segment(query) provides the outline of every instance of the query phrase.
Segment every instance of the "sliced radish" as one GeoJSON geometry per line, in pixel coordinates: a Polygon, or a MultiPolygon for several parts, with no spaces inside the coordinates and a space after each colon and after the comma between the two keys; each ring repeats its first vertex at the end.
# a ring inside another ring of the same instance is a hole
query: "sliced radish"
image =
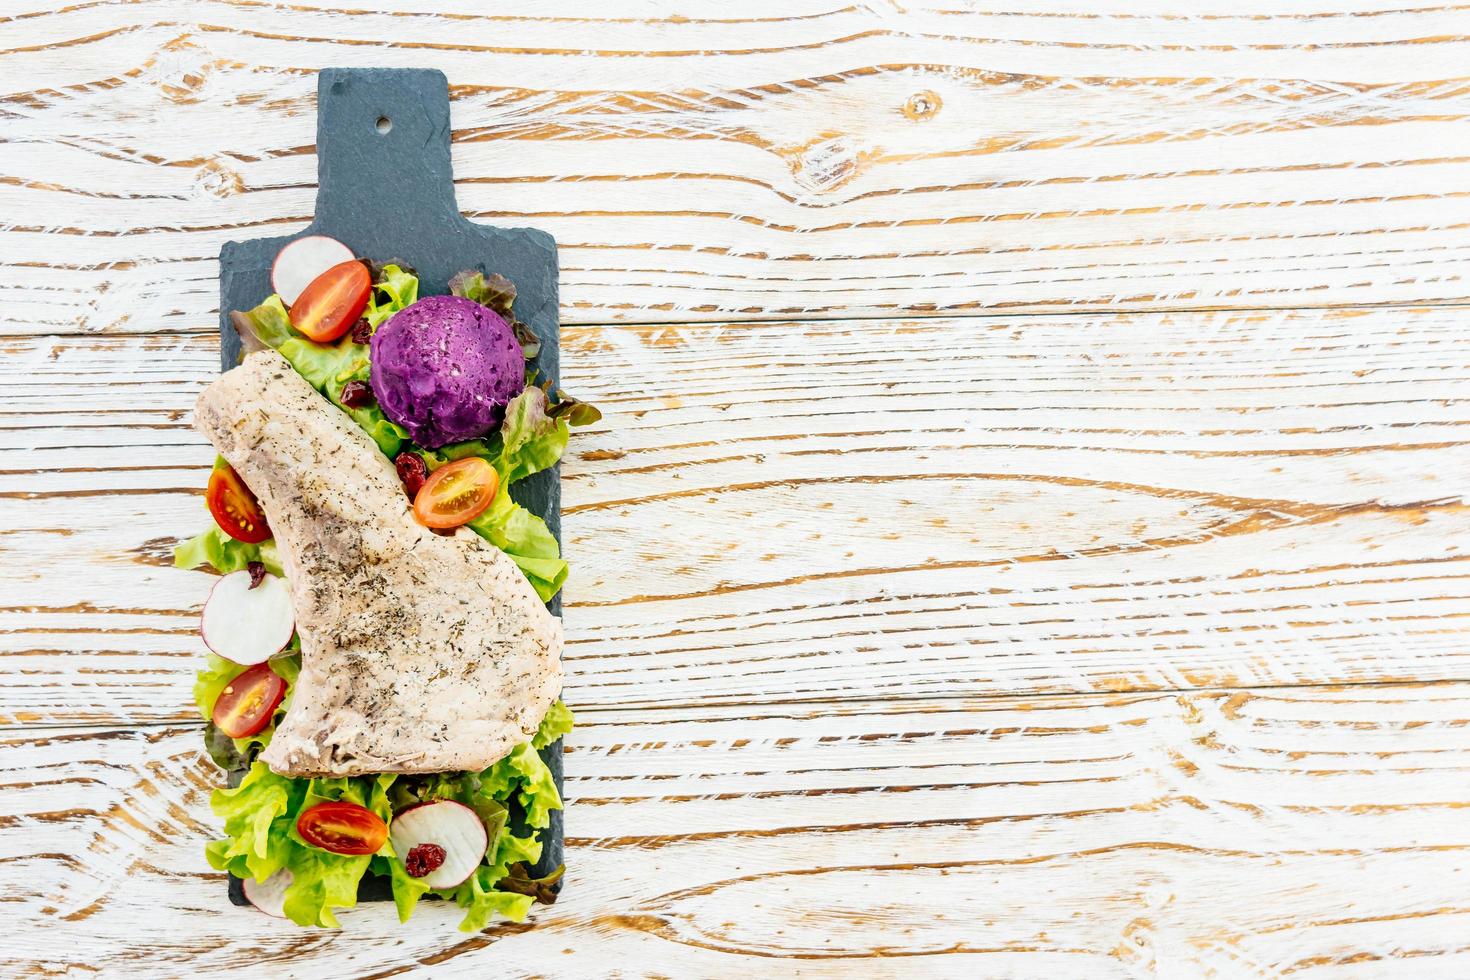
{"type": "Polygon", "coordinates": [[[271,279],[274,290],[288,307],[293,304],[302,292],[313,280],[333,266],[354,259],[353,251],[342,243],[329,237],[317,235],[295,240],[284,246],[278,254],[272,266],[271,279]]]}
{"type": "Polygon", "coordinates": [[[292,884],[294,877],[290,870],[282,868],[261,882],[248,878],[243,881],[243,891],[248,900],[259,910],[273,917],[285,918],[284,903],[287,888],[292,884]]]}
{"type": "Polygon", "coordinates": [[[201,621],[201,634],[207,646],[216,654],[235,663],[248,666],[263,663],[288,645],[295,628],[289,589],[283,578],[267,573],[256,588],[250,588],[251,575],[247,569],[223,576],[214,586],[204,606],[201,621]]]}
{"type": "Polygon", "coordinates": [[[413,849],[421,845],[436,845],[445,852],[443,863],[418,879],[434,889],[446,889],[456,887],[468,878],[485,857],[488,841],[487,829],[473,809],[453,801],[443,800],[412,807],[396,815],[390,825],[390,839],[398,861],[409,867],[409,857],[413,849]]]}

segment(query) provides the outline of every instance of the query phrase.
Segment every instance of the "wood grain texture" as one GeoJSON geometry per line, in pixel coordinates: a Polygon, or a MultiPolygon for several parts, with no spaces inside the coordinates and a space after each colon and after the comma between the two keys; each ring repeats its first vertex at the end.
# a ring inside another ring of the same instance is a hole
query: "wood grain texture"
{"type": "Polygon", "coordinates": [[[972,310],[1181,309],[1465,301],[1470,260],[1470,17],[1462,5],[1319,0],[1231,3],[1021,1],[986,10],[955,3],[840,4],[822,0],[645,4],[418,2],[267,4],[246,0],[163,0],[55,5],[13,0],[0,17],[0,333],[212,331],[217,251],[225,240],[286,233],[308,223],[315,191],[313,70],[325,65],[438,66],[454,84],[455,162],[461,206],[476,219],[544,228],[560,240],[564,320],[587,323],[928,314],[972,310]]]}
{"type": "Polygon", "coordinates": [[[0,939],[8,976],[238,975],[336,977],[436,976],[600,975],[1026,976],[1455,977],[1470,971],[1470,825],[1464,820],[1470,753],[1470,685],[1411,686],[811,706],[584,712],[568,746],[568,886],[557,906],[536,910],[533,926],[501,926],[471,937],[454,932],[451,910],[423,905],[412,929],[397,928],[389,905],[346,912],[343,933],[293,931],[250,910],[231,908],[200,852],[212,829],[206,794],[218,777],[191,729],[65,730],[0,739],[0,917],[36,923],[23,946],[0,939]]]}
{"type": "MultiPolygon", "coordinates": [[[[569,699],[578,705],[620,706],[1208,687],[1464,677],[1470,609],[1467,408],[1470,374],[1463,309],[1402,309],[568,328],[564,340],[565,384],[604,407],[606,422],[576,434],[564,473],[569,699]]],[[[214,340],[206,337],[12,338],[0,365],[8,406],[0,458],[0,720],[9,725],[178,721],[190,716],[188,689],[201,647],[194,629],[209,578],[167,567],[170,547],[206,522],[199,495],[213,454],[187,424],[195,393],[214,372],[214,340]]]]}
{"type": "Polygon", "coordinates": [[[985,5],[955,2],[327,0],[0,0],[0,974],[7,977],[788,976],[1457,978],[1470,975],[1469,510],[1470,6],[1361,0],[1027,0],[985,5]],[[382,905],[348,913],[345,933],[304,932],[232,907],[201,855],[217,771],[203,758],[188,704],[206,576],[169,568],[169,548],[205,520],[199,492],[212,454],[187,425],[195,393],[214,373],[219,245],[304,228],[315,204],[314,70],[327,64],[438,67],[451,79],[458,201],[477,220],[542,227],[559,238],[566,386],[603,406],[606,422],[577,436],[566,466],[568,698],[581,712],[568,759],[570,887],[531,923],[460,935],[452,911],[429,905],[405,928],[382,905]]]}

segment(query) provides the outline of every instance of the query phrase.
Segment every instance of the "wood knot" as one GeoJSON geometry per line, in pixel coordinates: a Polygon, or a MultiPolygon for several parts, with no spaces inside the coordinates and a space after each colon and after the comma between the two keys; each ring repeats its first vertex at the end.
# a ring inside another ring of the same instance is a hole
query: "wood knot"
{"type": "Polygon", "coordinates": [[[1121,931],[1118,944],[1111,950],[1112,955],[1121,961],[1139,964],[1153,964],[1156,959],[1152,938],[1154,927],[1151,921],[1144,917],[1137,917],[1128,922],[1121,931]]]}
{"type": "Polygon", "coordinates": [[[196,197],[211,197],[222,199],[242,192],[246,189],[241,175],[215,158],[210,158],[194,174],[193,192],[196,197]]]}
{"type": "Polygon", "coordinates": [[[931,90],[926,90],[908,97],[902,108],[902,112],[907,118],[917,121],[931,118],[938,112],[942,105],[942,100],[938,93],[931,90]]]}
{"type": "Polygon", "coordinates": [[[192,104],[204,100],[203,90],[213,61],[210,51],[195,43],[186,33],[165,44],[146,66],[147,71],[163,96],[176,104],[192,104]]]}
{"type": "Polygon", "coordinates": [[[817,193],[827,192],[850,180],[859,171],[860,155],[847,136],[838,135],[815,143],[807,147],[797,158],[795,168],[795,177],[798,184],[806,190],[817,193]]]}

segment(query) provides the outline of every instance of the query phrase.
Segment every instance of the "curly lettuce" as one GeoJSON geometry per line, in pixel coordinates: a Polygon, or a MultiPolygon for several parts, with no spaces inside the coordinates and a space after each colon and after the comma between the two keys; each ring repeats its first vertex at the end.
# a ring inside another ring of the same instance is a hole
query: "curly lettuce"
{"type": "MultiPolygon", "coordinates": [[[[214,790],[210,808],[224,820],[225,837],[206,846],[206,857],[213,868],[260,882],[283,869],[290,871],[293,879],[285,894],[284,911],[293,922],[305,926],[340,927],[334,911],[356,905],[359,883],[371,864],[372,856],[339,855],[307,844],[296,831],[296,823],[302,812],[325,801],[344,800],[366,807],[386,822],[392,818],[387,792],[397,778],[392,774],[365,777],[303,780],[280,776],[257,760],[236,788],[214,790]]],[[[378,853],[392,857],[391,843],[378,853]]]]}
{"type": "Polygon", "coordinates": [[[243,348],[247,353],[267,348],[277,348],[289,339],[302,337],[291,325],[288,311],[284,303],[278,295],[273,294],[258,306],[248,311],[230,311],[231,322],[241,339],[243,348]]]}
{"type": "Polygon", "coordinates": [[[539,750],[546,747],[571,732],[574,725],[574,717],[572,711],[560,700],[556,700],[549,708],[532,740],[533,747],[539,750]]]}
{"type": "Polygon", "coordinates": [[[238,877],[263,881],[287,865],[293,850],[289,824],[284,822],[298,806],[305,790],[305,782],[277,775],[262,763],[256,762],[236,788],[215,790],[211,796],[211,810],[224,821],[225,839],[212,841],[206,847],[206,856],[213,868],[230,872],[238,877]]]}
{"type": "MultiPolygon", "coordinates": [[[[309,807],[326,800],[347,800],[368,807],[389,823],[394,812],[418,802],[450,798],[472,808],[488,829],[484,861],[460,887],[434,892],[464,909],[463,930],[476,932],[497,917],[522,919],[535,901],[553,902],[563,868],[534,879],[529,871],[542,857],[540,834],[562,803],[550,771],[538,753],[572,729],[572,714],[560,700],[551,705],[534,736],[484,771],[306,780],[278,776],[255,759],[287,709],[299,668],[298,645],[271,665],[288,683],[287,695],[269,727],[249,739],[231,739],[207,724],[205,745],[224,768],[247,770],[238,787],[215,791],[210,804],[224,824],[224,837],[205,849],[213,868],[261,881],[284,869],[293,875],[283,903],[287,916],[300,925],[337,927],[336,911],[355,905],[362,876],[373,873],[389,879],[400,920],[407,920],[429,887],[409,875],[388,843],[375,855],[352,857],[333,854],[307,844],[295,831],[297,818],[309,807]]],[[[478,439],[430,451],[411,445],[406,432],[386,418],[376,404],[354,409],[340,404],[346,383],[370,379],[370,349],[348,337],[331,344],[314,343],[294,330],[281,298],[272,296],[253,310],[230,314],[249,351],[269,347],[280,352],[309,383],[356,421],[389,458],[406,449],[421,453],[430,469],[473,455],[490,460],[501,480],[501,490],[491,507],[469,526],[516,562],[544,601],[555,595],[566,579],[567,566],[545,522],[509,498],[508,485],[556,465],[566,448],[569,427],[599,418],[592,407],[534,384],[535,374],[508,407],[501,429],[478,439]]],[[[175,548],[175,566],[233,572],[257,560],[278,575],[283,570],[273,541],[247,546],[214,527],[175,548]]],[[[365,317],[373,328],[418,299],[418,281],[412,270],[392,263],[372,266],[374,283],[365,317]]],[[[535,334],[513,317],[514,286],[502,277],[473,273],[456,277],[455,292],[498,310],[514,325],[527,359],[537,354],[535,334]]],[[[196,677],[195,704],[207,721],[220,694],[245,668],[212,655],[196,677]]]]}
{"type": "MultiPolygon", "coordinates": [[[[528,893],[495,887],[515,874],[517,882],[524,882],[525,869],[541,858],[542,844],[536,833],[550,825],[550,812],[563,806],[550,771],[535,749],[550,744],[571,730],[572,714],[559,700],[548,711],[535,736],[480,773],[440,774],[425,799],[453,799],[473,808],[488,827],[486,861],[458,888],[435,893],[467,909],[460,928],[465,931],[479,931],[495,916],[521,920],[537,897],[546,902],[554,901],[554,892],[541,887],[528,893]],[[513,800],[520,805],[529,834],[515,834],[508,819],[508,804],[513,800]]],[[[431,890],[396,867],[390,871],[394,898],[400,921],[407,921],[421,896],[431,890]]],[[[558,869],[551,880],[561,877],[558,869]]]]}
{"type": "Polygon", "coordinates": [[[390,263],[374,269],[373,288],[364,315],[374,329],[397,312],[417,301],[419,282],[412,270],[404,269],[399,264],[390,263]]]}
{"type": "Polygon", "coordinates": [[[501,446],[498,454],[492,461],[503,483],[509,484],[553,466],[561,459],[569,440],[568,419],[549,416],[546,394],[540,387],[529,386],[508,403],[501,429],[501,446]]]}
{"type": "Polygon", "coordinates": [[[245,569],[253,561],[260,561],[270,573],[277,575],[283,575],[282,564],[273,539],[257,544],[248,544],[236,540],[214,524],[207,530],[177,545],[174,550],[174,564],[175,568],[188,569],[209,566],[222,575],[245,569]]]}
{"type": "Polygon", "coordinates": [[[285,897],[285,914],[300,926],[338,927],[335,911],[355,905],[360,881],[369,872],[389,877],[400,921],[407,921],[422,896],[432,891],[466,909],[460,929],[477,932],[496,916],[522,920],[535,900],[552,901],[560,869],[541,879],[529,879],[526,869],[540,859],[543,846],[536,833],[549,825],[551,811],[562,807],[550,770],[534,749],[552,743],[571,729],[572,713],[558,700],[547,713],[533,738],[482,772],[296,779],[278,775],[256,760],[236,788],[215,790],[210,805],[224,824],[225,837],[208,843],[205,854],[213,868],[260,882],[284,868],[293,875],[285,897]],[[333,854],[306,843],[295,830],[302,812],[328,800],[346,800],[368,808],[390,825],[394,810],[436,799],[451,799],[473,808],[486,825],[488,842],[483,863],[467,881],[453,889],[434,890],[407,874],[388,842],[376,855],[350,856],[333,854]],[[512,803],[524,814],[525,834],[516,833],[509,818],[512,803]]]}

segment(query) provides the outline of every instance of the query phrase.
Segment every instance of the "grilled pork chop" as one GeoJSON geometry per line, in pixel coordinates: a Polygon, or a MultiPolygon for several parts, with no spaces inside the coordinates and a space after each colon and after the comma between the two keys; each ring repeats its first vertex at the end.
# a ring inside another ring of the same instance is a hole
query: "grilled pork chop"
{"type": "Polygon", "coordinates": [[[321,396],[274,350],[254,353],[207,388],[198,399],[194,422],[257,495],[274,534],[291,588],[303,663],[289,710],[261,757],[276,772],[291,776],[338,776],[484,769],[531,736],[561,688],[562,629],[511,559],[466,528],[445,538],[415,522],[394,467],[352,419],[321,396]]]}

